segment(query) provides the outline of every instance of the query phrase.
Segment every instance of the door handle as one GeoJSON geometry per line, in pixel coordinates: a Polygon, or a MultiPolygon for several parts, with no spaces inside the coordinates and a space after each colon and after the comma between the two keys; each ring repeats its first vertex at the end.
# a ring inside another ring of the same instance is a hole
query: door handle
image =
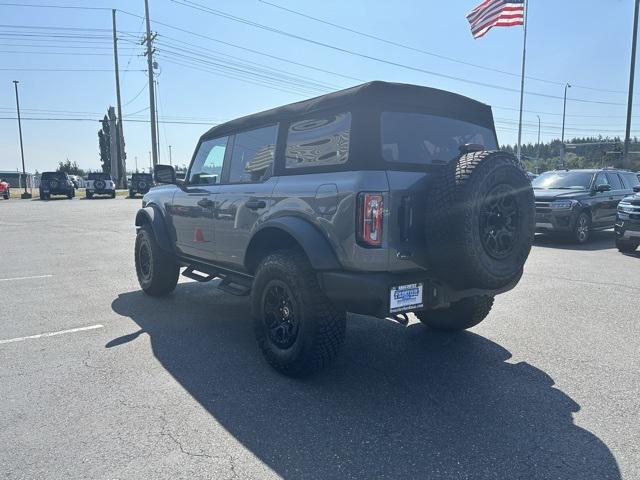
{"type": "Polygon", "coordinates": [[[214,202],[213,201],[206,198],[204,199],[202,199],[197,202],[198,205],[203,208],[211,208],[214,204],[214,202]]]}
{"type": "Polygon", "coordinates": [[[250,200],[246,202],[245,201],[245,206],[250,209],[255,210],[266,207],[266,202],[262,200],[250,200]]]}

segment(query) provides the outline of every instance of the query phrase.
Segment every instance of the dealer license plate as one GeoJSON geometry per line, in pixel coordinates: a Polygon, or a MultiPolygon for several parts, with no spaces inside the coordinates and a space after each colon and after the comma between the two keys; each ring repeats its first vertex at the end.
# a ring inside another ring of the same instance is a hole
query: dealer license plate
{"type": "Polygon", "coordinates": [[[423,283],[417,283],[415,284],[411,284],[396,286],[392,287],[390,291],[390,313],[394,313],[412,310],[423,307],[423,283]]]}

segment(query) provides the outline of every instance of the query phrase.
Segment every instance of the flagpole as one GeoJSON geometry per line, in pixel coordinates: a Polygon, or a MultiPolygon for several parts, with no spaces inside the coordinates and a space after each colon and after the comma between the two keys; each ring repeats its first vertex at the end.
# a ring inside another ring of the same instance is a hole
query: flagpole
{"type": "Polygon", "coordinates": [[[526,53],[527,31],[528,5],[528,0],[525,0],[524,15],[524,36],[523,47],[522,62],[521,85],[520,99],[519,120],[518,132],[517,151],[517,157],[520,162],[521,160],[521,150],[522,128],[523,107],[524,97],[525,70],[526,62],[526,53]]]}

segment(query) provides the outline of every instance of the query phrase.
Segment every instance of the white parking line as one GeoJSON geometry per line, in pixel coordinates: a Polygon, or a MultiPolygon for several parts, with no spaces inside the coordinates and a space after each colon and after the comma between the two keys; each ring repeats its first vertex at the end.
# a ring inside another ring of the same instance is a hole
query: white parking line
{"type": "Polygon", "coordinates": [[[45,333],[28,336],[14,338],[10,339],[0,340],[0,344],[4,344],[18,342],[32,339],[36,339],[44,337],[49,337],[78,332],[97,329],[104,328],[104,326],[100,324],[85,327],[81,327],[65,330],[45,333]]]}
{"type": "Polygon", "coordinates": [[[0,282],[7,281],[25,280],[32,279],[51,278],[53,275],[47,275],[32,276],[22,277],[4,278],[0,278],[0,282]]]}

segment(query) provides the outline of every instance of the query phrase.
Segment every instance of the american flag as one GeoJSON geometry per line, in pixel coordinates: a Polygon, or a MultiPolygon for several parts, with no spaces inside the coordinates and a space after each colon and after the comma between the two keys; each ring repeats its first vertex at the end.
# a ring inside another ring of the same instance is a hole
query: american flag
{"type": "Polygon", "coordinates": [[[471,27],[471,31],[474,38],[479,38],[485,35],[489,30],[495,26],[510,26],[523,25],[524,21],[524,0],[484,0],[469,13],[467,17],[471,27]]]}

